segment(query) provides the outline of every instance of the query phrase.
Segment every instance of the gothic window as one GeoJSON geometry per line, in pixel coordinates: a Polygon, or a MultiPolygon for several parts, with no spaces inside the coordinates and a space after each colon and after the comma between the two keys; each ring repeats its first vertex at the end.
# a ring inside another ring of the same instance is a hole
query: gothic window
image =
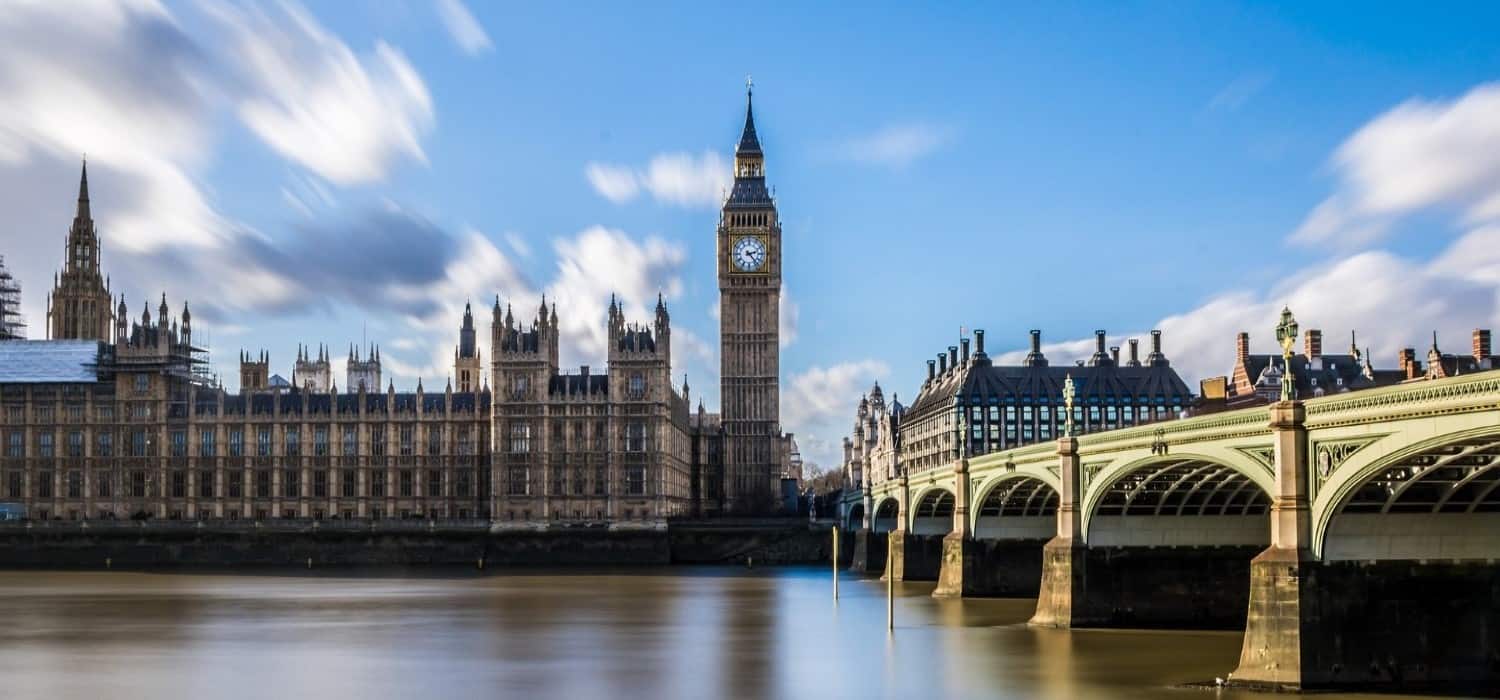
{"type": "Polygon", "coordinates": [[[414,454],[414,427],[408,424],[399,426],[399,447],[401,456],[410,456],[414,454]]]}
{"type": "Polygon", "coordinates": [[[428,481],[424,495],[430,497],[440,497],[443,495],[442,482],[442,470],[433,469],[428,471],[428,481]]]}
{"type": "Polygon", "coordinates": [[[145,498],[147,495],[147,487],[146,472],[139,470],[131,471],[131,489],[130,493],[132,498],[145,498]]]}
{"type": "Polygon", "coordinates": [[[525,375],[518,375],[513,378],[512,385],[512,398],[523,398],[527,396],[529,392],[529,376],[525,375]]]}
{"type": "Polygon", "coordinates": [[[134,387],[137,394],[143,394],[147,392],[149,388],[149,375],[143,374],[138,374],[134,376],[134,387]]]}
{"type": "Polygon", "coordinates": [[[49,499],[53,497],[53,473],[49,470],[45,470],[37,472],[37,494],[38,498],[49,499]]]}
{"type": "Polygon", "coordinates": [[[432,425],[427,428],[428,447],[428,454],[432,456],[439,456],[442,452],[442,427],[437,425],[432,425]]]}
{"type": "MultiPolygon", "coordinates": [[[[110,498],[112,493],[112,478],[110,472],[103,470],[97,471],[94,481],[96,497],[101,498],[110,498]]],[[[13,497],[19,495],[14,493],[13,497]]]]}
{"type": "Polygon", "coordinates": [[[516,422],[511,424],[510,429],[510,453],[529,453],[531,450],[531,427],[529,423],[521,422],[516,422]]]}
{"type": "Polygon", "coordinates": [[[470,497],[472,488],[472,480],[471,471],[466,470],[459,470],[456,474],[455,495],[458,497],[470,497]]]}
{"type": "Polygon", "coordinates": [[[257,428],[257,456],[271,456],[271,429],[267,426],[261,426],[257,428]]]}
{"type": "Polygon", "coordinates": [[[635,421],[626,424],[625,447],[625,452],[642,452],[646,451],[646,438],[645,425],[643,422],[635,421]]]}
{"type": "Polygon", "coordinates": [[[284,430],[284,435],[285,455],[291,457],[295,457],[300,455],[300,431],[298,427],[294,425],[287,425],[284,430]]]}
{"type": "Polygon", "coordinates": [[[524,466],[510,466],[507,472],[507,495],[526,495],[528,492],[529,470],[524,466]]]}
{"type": "Polygon", "coordinates": [[[346,498],[354,498],[357,494],[357,472],[353,469],[343,469],[340,478],[342,496],[346,498]]]}
{"type": "Polygon", "coordinates": [[[371,426],[370,431],[371,455],[381,457],[385,456],[386,452],[385,430],[383,426],[371,426]]]}
{"type": "Polygon", "coordinates": [[[200,432],[200,453],[199,457],[214,457],[216,453],[215,432],[213,429],[202,429],[200,432]]]}
{"type": "MultiPolygon", "coordinates": [[[[373,497],[384,497],[386,494],[386,471],[379,469],[370,471],[370,495],[373,497]]],[[[378,515],[373,517],[379,517],[378,515]]]]}
{"type": "Polygon", "coordinates": [[[83,498],[83,479],[82,472],[74,470],[68,472],[66,476],[66,483],[67,497],[71,499],[83,498]]]}
{"type": "Polygon", "coordinates": [[[238,499],[243,497],[243,472],[236,470],[227,473],[227,494],[230,499],[238,499]]]}
{"type": "Polygon", "coordinates": [[[300,497],[300,471],[296,469],[285,469],[283,476],[283,497],[290,498],[295,498],[300,497]]]}
{"type": "Polygon", "coordinates": [[[180,430],[174,430],[169,433],[170,449],[171,456],[176,457],[185,457],[187,453],[187,444],[186,431],[180,430]]]}
{"type": "Polygon", "coordinates": [[[172,498],[185,498],[187,494],[187,472],[180,470],[174,470],[171,475],[171,488],[170,493],[172,498]]]}
{"type": "Polygon", "coordinates": [[[646,495],[645,465],[636,464],[626,466],[626,491],[627,495],[646,495]]]}
{"type": "Polygon", "coordinates": [[[343,430],[342,447],[342,454],[346,456],[358,456],[358,428],[354,426],[345,426],[343,430]]]}
{"type": "Polygon", "coordinates": [[[271,474],[269,470],[257,470],[255,473],[254,485],[255,483],[255,496],[259,498],[271,498],[271,474]]]}
{"type": "Polygon", "coordinates": [[[7,435],[7,440],[6,453],[7,457],[24,457],[24,433],[20,431],[10,431],[7,435]]]}
{"type": "Polygon", "coordinates": [[[646,392],[645,378],[641,373],[634,373],[628,378],[627,393],[628,397],[634,399],[639,399],[644,397],[646,392]]]}
{"type": "Polygon", "coordinates": [[[326,498],[328,494],[328,470],[320,469],[313,472],[313,496],[317,498],[326,498]]]}
{"type": "Polygon", "coordinates": [[[234,457],[241,457],[244,453],[244,433],[242,428],[234,427],[229,430],[229,456],[234,457]]]}
{"type": "Polygon", "coordinates": [[[8,473],[7,484],[7,497],[13,499],[19,499],[23,497],[23,473],[20,471],[12,471],[8,473]]]}
{"type": "Polygon", "coordinates": [[[71,431],[68,436],[67,454],[71,457],[79,457],[83,455],[84,437],[82,431],[71,431]]]}
{"type": "Polygon", "coordinates": [[[53,434],[49,431],[38,434],[38,457],[49,458],[54,456],[53,434]]]}
{"type": "Polygon", "coordinates": [[[199,472],[198,481],[199,498],[213,498],[215,494],[214,472],[210,470],[203,470],[199,472]]]}
{"type": "Polygon", "coordinates": [[[322,457],[328,456],[329,452],[329,428],[325,425],[315,426],[314,433],[314,452],[315,456],[322,457]]]}
{"type": "Polygon", "coordinates": [[[401,497],[410,497],[414,496],[414,475],[412,470],[408,469],[399,470],[399,493],[401,497]]]}

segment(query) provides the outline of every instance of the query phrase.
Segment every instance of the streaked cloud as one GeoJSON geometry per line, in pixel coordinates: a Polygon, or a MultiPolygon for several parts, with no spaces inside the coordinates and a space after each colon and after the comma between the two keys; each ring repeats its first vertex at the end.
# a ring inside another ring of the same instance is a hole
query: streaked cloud
{"type": "Polygon", "coordinates": [[[691,208],[718,207],[732,182],[732,167],[730,161],[714,151],[705,151],[697,155],[684,152],[657,154],[643,167],[592,162],[585,165],[585,176],[597,193],[615,203],[625,203],[633,200],[643,193],[648,193],[657,202],[691,208]]]}
{"type": "Polygon", "coordinates": [[[825,366],[813,366],[783,382],[781,409],[784,429],[794,433],[804,458],[826,466],[837,466],[841,460],[841,440],[853,420],[859,398],[876,381],[888,377],[891,368],[879,359],[862,359],[825,366]]]}
{"type": "Polygon", "coordinates": [[[435,8],[444,27],[459,48],[467,55],[474,56],[490,51],[493,47],[490,38],[482,26],[461,0],[436,0],[435,8]]]}
{"type": "Polygon", "coordinates": [[[1453,100],[1411,99],[1380,115],[1350,136],[1336,151],[1330,164],[1338,180],[1335,192],[1313,209],[1291,236],[1291,241],[1305,245],[1332,245],[1348,249],[1385,238],[1402,217],[1431,209],[1457,210],[1461,224],[1473,226],[1500,220],[1500,83],[1486,83],[1453,100]]]}
{"type": "Polygon", "coordinates": [[[1274,75],[1269,72],[1260,71],[1248,73],[1239,76],[1215,93],[1206,106],[1206,110],[1218,112],[1232,112],[1237,111],[1271,84],[1274,75]]]}
{"type": "Polygon", "coordinates": [[[950,126],[928,123],[908,123],[888,125],[870,133],[853,137],[839,144],[835,149],[836,154],[841,158],[858,163],[894,167],[904,167],[949,145],[956,139],[957,130],[950,126]]]}

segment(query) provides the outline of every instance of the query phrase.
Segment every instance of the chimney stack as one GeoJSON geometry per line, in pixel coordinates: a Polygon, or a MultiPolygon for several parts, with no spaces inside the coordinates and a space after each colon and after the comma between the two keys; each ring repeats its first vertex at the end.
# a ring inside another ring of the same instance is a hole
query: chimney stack
{"type": "Polygon", "coordinates": [[[961,359],[961,366],[967,366],[970,358],[970,341],[966,338],[960,339],[961,359]]]}
{"type": "Polygon", "coordinates": [[[1030,352],[1035,353],[1040,353],[1041,337],[1041,331],[1036,329],[1030,330],[1030,352]]]}
{"type": "Polygon", "coordinates": [[[975,346],[976,355],[981,356],[985,355],[984,340],[984,330],[980,329],[976,329],[974,332],[975,346]]]}
{"type": "Polygon", "coordinates": [[[1310,329],[1306,331],[1304,353],[1309,360],[1321,357],[1322,341],[1321,330],[1317,329],[1310,329]]]}
{"type": "Polygon", "coordinates": [[[1246,332],[1239,332],[1236,338],[1236,354],[1237,362],[1241,367],[1248,363],[1250,354],[1249,345],[1249,334],[1246,332]]]}
{"type": "Polygon", "coordinates": [[[950,367],[956,370],[959,368],[958,359],[958,348],[955,346],[948,346],[948,359],[950,367]]]}
{"type": "Polygon", "coordinates": [[[928,374],[927,378],[929,382],[935,378],[936,370],[936,364],[934,360],[928,360],[927,362],[928,374]]]}
{"type": "Polygon", "coordinates": [[[1482,363],[1491,356],[1491,334],[1489,329],[1473,329],[1473,354],[1477,362],[1482,363]]]}
{"type": "Polygon", "coordinates": [[[1416,359],[1414,348],[1404,348],[1400,351],[1399,358],[1399,367],[1405,375],[1405,379],[1414,379],[1420,376],[1420,366],[1416,359]]]}
{"type": "Polygon", "coordinates": [[[939,374],[946,374],[948,369],[947,354],[943,353],[937,353],[937,360],[939,364],[939,374]]]}
{"type": "Polygon", "coordinates": [[[1120,354],[1120,347],[1116,346],[1112,346],[1109,350],[1112,364],[1115,366],[1119,366],[1120,354]]]}
{"type": "Polygon", "coordinates": [[[1096,353],[1101,355],[1105,353],[1106,339],[1106,330],[1095,330],[1096,340],[1096,353]]]}
{"type": "Polygon", "coordinates": [[[1128,366],[1133,367],[1139,367],[1140,363],[1138,353],[1138,339],[1132,338],[1128,340],[1129,346],[1129,359],[1128,366]]]}

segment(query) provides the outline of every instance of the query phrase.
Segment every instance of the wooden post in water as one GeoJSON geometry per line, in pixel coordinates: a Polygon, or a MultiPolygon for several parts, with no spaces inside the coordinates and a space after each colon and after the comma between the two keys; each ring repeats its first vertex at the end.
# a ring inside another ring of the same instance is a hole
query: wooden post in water
{"type": "Polygon", "coordinates": [[[833,582],[833,597],[836,602],[839,596],[839,540],[840,532],[838,526],[834,525],[832,532],[832,560],[833,582]]]}
{"type": "Polygon", "coordinates": [[[893,630],[894,616],[894,582],[893,559],[893,548],[888,547],[888,553],[886,567],[887,573],[886,577],[887,581],[887,627],[888,631],[893,630]]]}

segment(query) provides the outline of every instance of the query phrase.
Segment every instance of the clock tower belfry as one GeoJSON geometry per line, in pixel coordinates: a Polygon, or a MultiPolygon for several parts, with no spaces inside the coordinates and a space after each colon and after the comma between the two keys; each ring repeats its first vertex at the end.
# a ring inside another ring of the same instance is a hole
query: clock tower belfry
{"type": "Polygon", "coordinates": [[[764,155],[754,126],[751,85],[747,82],[747,102],[744,128],[735,152],[733,185],[721,210],[717,234],[717,250],[720,299],[721,383],[725,509],[734,512],[770,511],[774,506],[784,447],[779,418],[779,303],[781,292],[781,228],[776,205],[766,185],[764,155]]]}

